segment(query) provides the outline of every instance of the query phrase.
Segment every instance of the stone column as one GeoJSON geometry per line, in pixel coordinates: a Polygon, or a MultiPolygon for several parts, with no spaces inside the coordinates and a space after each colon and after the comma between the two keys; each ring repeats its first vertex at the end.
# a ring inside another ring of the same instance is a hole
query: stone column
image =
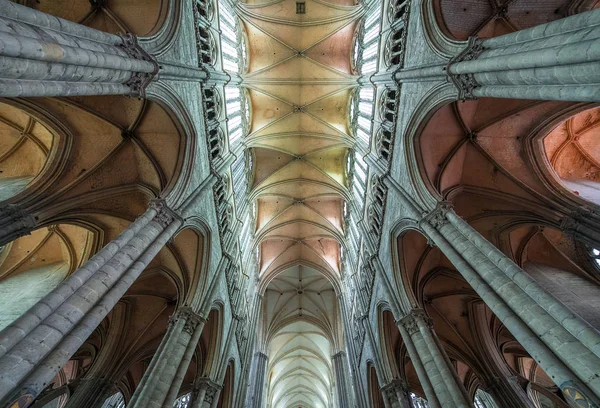
{"type": "MultiPolygon", "coordinates": [[[[429,404],[431,408],[440,408],[441,406],[426,369],[424,361],[428,362],[431,361],[427,352],[422,358],[419,354],[419,351],[415,345],[413,338],[413,335],[418,340],[418,328],[410,318],[403,318],[396,322],[402,338],[405,345],[422,387],[426,395],[429,404]]],[[[439,392],[443,391],[440,387],[439,392]]]]}
{"type": "MultiPolygon", "coordinates": [[[[432,407],[437,403],[441,407],[471,408],[472,405],[462,384],[432,328],[432,321],[422,309],[414,309],[401,319],[401,323],[410,338],[407,342],[411,341],[414,347],[413,352],[417,354],[414,359],[411,354],[411,360],[420,361],[425,372],[420,374],[419,377],[432,407]],[[433,391],[435,398],[429,396],[433,391]],[[423,373],[427,378],[422,379],[423,373]]],[[[410,355],[412,349],[408,348],[410,355]]],[[[416,369],[418,374],[420,369],[416,369]]]]}
{"type": "Polygon", "coordinates": [[[183,220],[161,200],[151,202],[150,208],[129,227],[17,320],[0,332],[0,406],[10,405],[20,397],[29,395],[34,397],[42,391],[60,369],[78,349],[182,224],[183,220]]]}
{"type": "Polygon", "coordinates": [[[100,408],[108,397],[110,397],[115,390],[113,381],[102,378],[83,378],[74,385],[74,392],[69,398],[64,408],[78,408],[82,407],[91,408],[100,408]]]}
{"type": "Polygon", "coordinates": [[[341,351],[332,356],[333,367],[337,386],[338,406],[341,408],[352,408],[351,393],[349,387],[349,383],[347,375],[347,369],[348,363],[345,351],[341,351]]]}
{"type": "Polygon", "coordinates": [[[217,405],[221,390],[222,386],[218,384],[207,378],[199,379],[194,392],[195,395],[190,408],[213,408],[217,405]]]}
{"type": "Polygon", "coordinates": [[[159,407],[171,408],[176,398],[188,368],[206,320],[194,312],[191,308],[183,307],[176,311],[169,321],[169,327],[161,343],[132,398],[128,405],[132,408],[138,407],[161,408],[159,407]]]}
{"type": "Polygon", "coordinates": [[[382,388],[382,392],[385,400],[387,400],[390,407],[393,408],[412,408],[408,392],[408,387],[402,380],[396,379],[391,382],[383,387],[382,388]]]}
{"type": "Polygon", "coordinates": [[[600,101],[600,73],[596,68],[600,60],[600,10],[593,10],[543,25],[502,36],[484,40],[472,37],[466,50],[449,64],[447,71],[451,80],[458,86],[462,99],[471,99],[481,97],[576,101],[600,101]]]}
{"type": "Polygon", "coordinates": [[[441,250],[492,311],[561,389],[574,406],[579,407],[577,400],[584,400],[591,406],[600,404],[600,354],[600,333],[593,328],[547,292],[533,279],[468,224],[454,213],[448,204],[440,204],[437,209],[427,216],[420,224],[425,232],[441,250]]]}
{"type": "Polygon", "coordinates": [[[489,39],[471,38],[465,49],[445,66],[434,66],[402,70],[395,74],[395,79],[400,82],[449,79],[457,87],[460,100],[468,100],[483,97],[596,102],[600,100],[600,73],[596,68],[600,60],[600,10],[596,9],[521,31],[489,39]]]}
{"type": "Polygon", "coordinates": [[[267,371],[268,356],[261,352],[256,352],[254,356],[253,361],[250,380],[251,384],[248,391],[247,408],[263,408],[263,397],[265,393],[265,383],[267,371]]]}
{"type": "Polygon", "coordinates": [[[121,94],[126,95],[143,96],[145,88],[158,71],[159,67],[156,61],[138,45],[135,36],[128,34],[121,36],[106,33],[52,16],[36,10],[5,0],[0,0],[0,83],[0,97],[94,95],[121,94]]]}

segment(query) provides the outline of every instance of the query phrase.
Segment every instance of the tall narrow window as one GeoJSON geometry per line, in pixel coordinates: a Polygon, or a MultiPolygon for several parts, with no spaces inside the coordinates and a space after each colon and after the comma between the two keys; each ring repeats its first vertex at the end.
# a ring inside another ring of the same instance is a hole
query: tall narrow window
{"type": "Polygon", "coordinates": [[[296,2],[296,14],[305,14],[306,12],[306,3],[304,2],[296,2]]]}
{"type": "Polygon", "coordinates": [[[239,73],[243,56],[243,47],[239,47],[242,43],[238,20],[227,1],[221,1],[219,4],[219,21],[221,33],[221,46],[223,61],[223,70],[235,73],[239,73]]]}
{"type": "Polygon", "coordinates": [[[118,392],[107,399],[106,399],[101,408],[125,408],[125,403],[123,394],[120,392],[118,392]]]}
{"type": "Polygon", "coordinates": [[[478,388],[475,394],[474,401],[474,406],[477,408],[498,408],[490,394],[478,388]]]}

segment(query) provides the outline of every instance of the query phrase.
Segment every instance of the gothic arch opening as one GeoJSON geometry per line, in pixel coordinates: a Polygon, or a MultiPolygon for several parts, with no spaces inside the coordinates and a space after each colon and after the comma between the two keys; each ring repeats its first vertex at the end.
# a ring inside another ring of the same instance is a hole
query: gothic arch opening
{"type": "Polygon", "coordinates": [[[212,309],[209,314],[203,330],[201,336],[195,355],[195,362],[196,366],[195,375],[195,381],[201,378],[211,378],[216,374],[218,358],[221,350],[222,332],[223,328],[222,323],[222,312],[218,309],[212,309]]]}
{"type": "Polygon", "coordinates": [[[186,141],[179,122],[170,111],[159,103],[147,100],[138,100],[117,96],[71,98],[62,100],[52,98],[37,99],[29,105],[63,126],[70,136],[70,144],[58,167],[60,171],[52,175],[52,180],[36,191],[35,195],[21,196],[15,203],[28,212],[35,214],[37,223],[42,225],[58,218],[78,217],[87,212],[96,212],[134,218],[145,211],[149,199],[168,195],[176,185],[184,163],[186,141]]]}
{"type": "Polygon", "coordinates": [[[369,364],[367,368],[367,376],[369,396],[370,407],[375,408],[385,408],[385,404],[383,398],[380,388],[378,376],[374,364],[369,364]]]}
{"type": "Polygon", "coordinates": [[[223,387],[219,397],[219,401],[217,404],[217,408],[234,408],[233,404],[235,397],[235,382],[234,384],[235,376],[234,360],[227,365],[227,369],[224,378],[223,387]]]}
{"type": "Polygon", "coordinates": [[[123,0],[23,0],[27,6],[52,15],[110,33],[132,33],[138,36],[149,36],[157,32],[163,24],[171,0],[136,0],[135,2],[123,0]]]}
{"type": "Polygon", "coordinates": [[[451,37],[458,40],[466,40],[472,36],[487,38],[494,37],[546,23],[575,14],[598,7],[598,0],[582,0],[578,1],[562,0],[548,0],[544,1],[532,0],[501,0],[497,1],[479,0],[434,0],[434,5],[439,26],[451,37]]]}
{"type": "Polygon", "coordinates": [[[301,264],[279,273],[267,286],[263,297],[262,310],[264,318],[261,323],[260,346],[267,350],[268,364],[267,403],[274,407],[300,406],[326,408],[332,403],[333,397],[332,389],[334,378],[332,356],[342,340],[337,337],[340,332],[339,310],[337,304],[337,299],[333,285],[319,270],[301,264]]]}
{"type": "Polygon", "coordinates": [[[51,173],[58,170],[56,161],[60,161],[63,150],[68,150],[68,136],[59,131],[27,104],[9,100],[3,100],[0,104],[0,201],[6,201],[34,186],[42,184],[52,177],[51,173]]]}

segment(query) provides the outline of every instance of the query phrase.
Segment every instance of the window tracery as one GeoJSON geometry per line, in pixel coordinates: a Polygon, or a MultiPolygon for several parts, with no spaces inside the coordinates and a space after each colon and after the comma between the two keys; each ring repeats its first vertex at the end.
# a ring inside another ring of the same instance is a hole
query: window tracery
{"type": "Polygon", "coordinates": [[[410,392],[411,403],[413,408],[430,408],[430,406],[427,401],[427,400],[423,398],[418,396],[414,393],[410,392]]]}
{"type": "Polygon", "coordinates": [[[493,399],[488,393],[479,388],[478,388],[475,394],[474,399],[474,404],[475,408],[498,408],[493,399]]]}
{"type": "Polygon", "coordinates": [[[596,248],[591,248],[589,254],[592,259],[597,267],[600,268],[600,250],[596,248]]]}
{"type": "Polygon", "coordinates": [[[107,399],[106,399],[101,408],[125,408],[125,402],[123,394],[121,392],[117,392],[107,399]]]}
{"type": "Polygon", "coordinates": [[[385,64],[389,67],[402,67],[404,60],[405,46],[406,42],[409,5],[411,1],[407,0],[393,0],[388,10],[388,19],[390,20],[391,28],[385,43],[385,47],[383,52],[385,64]]]}
{"type": "Polygon", "coordinates": [[[173,406],[173,408],[187,408],[191,406],[192,393],[189,393],[179,397],[175,402],[173,406]]]}
{"type": "Polygon", "coordinates": [[[233,7],[226,1],[219,1],[219,20],[221,35],[221,47],[223,63],[223,67],[225,71],[238,74],[243,72],[246,67],[247,55],[246,44],[240,21],[235,14],[233,7]]]}

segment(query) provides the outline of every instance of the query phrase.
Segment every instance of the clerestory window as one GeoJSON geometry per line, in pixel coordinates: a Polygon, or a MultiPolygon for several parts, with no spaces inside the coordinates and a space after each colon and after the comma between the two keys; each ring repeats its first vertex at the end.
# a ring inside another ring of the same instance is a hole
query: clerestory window
{"type": "Polygon", "coordinates": [[[121,392],[117,392],[110,397],[106,399],[101,408],[125,408],[125,402],[123,394],[121,392]]]}
{"type": "Polygon", "coordinates": [[[430,406],[427,401],[427,400],[423,398],[418,396],[414,393],[410,392],[411,403],[413,408],[430,408],[430,406]]]}
{"type": "Polygon", "coordinates": [[[174,408],[187,408],[191,407],[191,401],[192,395],[193,394],[189,393],[180,397],[174,402],[173,407],[174,408]]]}
{"type": "Polygon", "coordinates": [[[498,407],[495,403],[491,395],[479,388],[478,388],[475,394],[474,400],[474,404],[475,408],[498,408],[498,407]]]}

